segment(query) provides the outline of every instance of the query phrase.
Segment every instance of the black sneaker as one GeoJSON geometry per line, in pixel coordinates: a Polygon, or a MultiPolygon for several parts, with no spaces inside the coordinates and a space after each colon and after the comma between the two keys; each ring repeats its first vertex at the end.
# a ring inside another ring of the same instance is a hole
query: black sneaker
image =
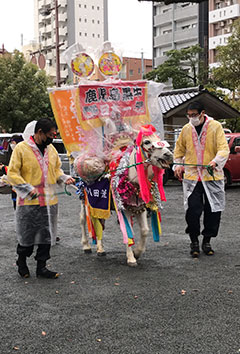
{"type": "Polygon", "coordinates": [[[198,258],[200,255],[199,243],[198,242],[194,242],[190,244],[190,248],[191,248],[190,254],[191,254],[193,258],[198,258]]]}
{"type": "Polygon", "coordinates": [[[202,249],[205,254],[209,256],[214,255],[214,250],[212,248],[210,243],[202,243],[202,249]]]}
{"type": "Polygon", "coordinates": [[[60,274],[59,273],[48,270],[45,266],[44,268],[39,269],[37,268],[36,272],[36,276],[39,277],[47,278],[51,279],[55,279],[59,277],[60,274]]]}
{"type": "Polygon", "coordinates": [[[19,273],[21,277],[25,278],[29,278],[30,277],[30,273],[26,263],[26,259],[21,259],[19,256],[19,258],[16,262],[16,263],[18,267],[18,273],[19,273]]]}

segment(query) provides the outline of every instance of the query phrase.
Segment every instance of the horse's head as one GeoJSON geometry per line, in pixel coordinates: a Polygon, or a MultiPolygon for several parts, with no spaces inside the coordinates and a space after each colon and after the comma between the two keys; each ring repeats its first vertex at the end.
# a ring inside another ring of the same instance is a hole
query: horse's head
{"type": "Polygon", "coordinates": [[[164,169],[168,168],[173,161],[173,156],[172,152],[168,149],[169,145],[166,141],[161,141],[161,140],[156,133],[156,129],[151,125],[147,126],[143,126],[140,131],[139,135],[137,139],[137,145],[141,147],[144,155],[150,160],[151,164],[157,167],[164,169]]]}

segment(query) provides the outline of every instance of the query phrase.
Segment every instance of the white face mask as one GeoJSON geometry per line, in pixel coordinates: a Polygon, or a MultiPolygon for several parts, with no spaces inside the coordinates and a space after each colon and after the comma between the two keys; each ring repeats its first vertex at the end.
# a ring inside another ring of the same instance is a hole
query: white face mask
{"type": "Polygon", "coordinates": [[[190,123],[194,126],[199,126],[201,123],[199,117],[200,119],[200,115],[195,117],[189,118],[190,123]]]}
{"type": "Polygon", "coordinates": [[[16,144],[14,144],[10,143],[10,146],[12,150],[15,148],[16,144]]]}

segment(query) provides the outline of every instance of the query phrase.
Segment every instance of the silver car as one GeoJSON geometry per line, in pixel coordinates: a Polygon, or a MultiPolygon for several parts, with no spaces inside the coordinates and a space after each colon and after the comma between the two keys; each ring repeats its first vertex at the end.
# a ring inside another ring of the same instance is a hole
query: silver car
{"type": "Polygon", "coordinates": [[[65,174],[70,174],[70,163],[69,159],[67,155],[67,152],[63,143],[62,139],[54,139],[52,144],[56,149],[61,160],[62,164],[62,168],[65,174]]]}

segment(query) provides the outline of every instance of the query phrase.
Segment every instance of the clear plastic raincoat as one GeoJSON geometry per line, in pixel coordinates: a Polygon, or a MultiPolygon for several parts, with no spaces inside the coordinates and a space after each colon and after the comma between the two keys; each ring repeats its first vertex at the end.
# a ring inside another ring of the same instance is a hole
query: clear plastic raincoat
{"type": "Polygon", "coordinates": [[[26,141],[22,142],[17,145],[13,152],[8,169],[8,180],[14,187],[14,189],[17,193],[16,227],[18,243],[22,246],[30,246],[38,244],[54,244],[56,239],[57,223],[58,200],[56,194],[56,186],[57,182],[64,182],[69,178],[61,169],[61,163],[56,150],[51,144],[47,146],[43,156],[32,138],[30,138],[26,141]],[[35,188],[40,196],[34,199],[29,198],[28,194],[35,188]]]}
{"type": "Polygon", "coordinates": [[[188,208],[188,198],[192,193],[198,181],[202,181],[203,185],[211,207],[212,212],[223,211],[225,206],[224,177],[223,168],[229,156],[229,149],[224,132],[220,123],[212,118],[205,115],[205,121],[200,134],[198,135],[194,126],[190,123],[186,124],[183,128],[177,141],[174,153],[174,163],[185,163],[184,170],[185,168],[183,183],[184,205],[186,211],[188,208]],[[188,164],[193,165],[207,165],[212,161],[216,162],[217,166],[214,170],[214,176],[211,175],[206,168],[199,166],[187,166],[188,164]]]}

